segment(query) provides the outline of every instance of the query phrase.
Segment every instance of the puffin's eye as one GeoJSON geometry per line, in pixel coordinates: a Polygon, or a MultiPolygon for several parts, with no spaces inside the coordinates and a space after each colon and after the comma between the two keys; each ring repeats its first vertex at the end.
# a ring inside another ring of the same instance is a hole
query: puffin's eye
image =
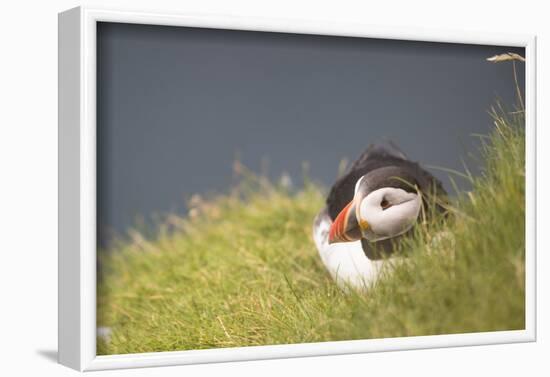
{"type": "Polygon", "coordinates": [[[380,204],[380,205],[382,208],[384,210],[392,206],[391,205],[385,198],[384,198],[380,204]]]}

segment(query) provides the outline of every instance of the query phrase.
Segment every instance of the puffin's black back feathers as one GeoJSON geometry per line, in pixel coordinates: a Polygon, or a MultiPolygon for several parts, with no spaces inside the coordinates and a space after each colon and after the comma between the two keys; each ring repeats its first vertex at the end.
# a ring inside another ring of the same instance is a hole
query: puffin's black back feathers
{"type": "MultiPolygon", "coordinates": [[[[392,175],[401,177],[404,180],[417,185],[420,190],[425,193],[433,193],[445,195],[445,191],[442,186],[441,182],[428,172],[422,168],[419,164],[408,160],[403,152],[393,145],[387,146],[376,144],[369,146],[351,166],[346,174],[336,180],[330,191],[326,201],[330,218],[334,220],[339,213],[353,198],[356,181],[362,176],[381,168],[390,167],[394,167],[392,175]]],[[[400,185],[396,182],[393,186],[401,187],[407,191],[411,191],[411,186],[406,184],[400,185]]],[[[373,187],[373,190],[379,188],[383,187],[383,179],[379,179],[380,187],[373,187]]]]}

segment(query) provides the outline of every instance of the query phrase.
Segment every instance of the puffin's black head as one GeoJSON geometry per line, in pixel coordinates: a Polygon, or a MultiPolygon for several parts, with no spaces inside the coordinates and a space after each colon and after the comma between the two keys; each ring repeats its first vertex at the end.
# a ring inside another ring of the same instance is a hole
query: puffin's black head
{"type": "Polygon", "coordinates": [[[338,215],[332,224],[329,235],[329,243],[354,241],[364,237],[370,241],[378,241],[394,237],[403,234],[411,228],[419,216],[422,205],[422,196],[419,190],[419,186],[412,171],[398,166],[389,166],[374,170],[360,177],[355,186],[355,191],[353,199],[338,215]]]}

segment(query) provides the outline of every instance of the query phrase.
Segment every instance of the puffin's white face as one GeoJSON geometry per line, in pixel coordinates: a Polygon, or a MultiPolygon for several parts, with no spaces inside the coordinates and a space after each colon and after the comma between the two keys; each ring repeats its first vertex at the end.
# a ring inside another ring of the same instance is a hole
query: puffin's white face
{"type": "Polygon", "coordinates": [[[375,190],[362,199],[356,207],[356,215],[363,237],[372,242],[391,238],[402,234],[409,230],[416,221],[419,215],[422,203],[421,196],[417,193],[411,193],[399,188],[388,187],[375,190]]]}
{"type": "Polygon", "coordinates": [[[387,239],[398,236],[408,231],[414,224],[419,216],[422,205],[421,193],[415,192],[409,192],[401,188],[388,186],[377,189],[369,192],[361,183],[365,175],[356,182],[354,198],[339,214],[331,226],[329,234],[329,243],[354,241],[363,238],[373,242],[387,239]]]}

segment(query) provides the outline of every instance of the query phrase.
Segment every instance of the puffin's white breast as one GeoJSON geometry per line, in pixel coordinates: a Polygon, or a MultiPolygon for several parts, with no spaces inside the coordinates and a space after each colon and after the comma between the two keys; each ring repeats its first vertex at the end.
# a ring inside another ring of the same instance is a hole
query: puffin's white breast
{"type": "Polygon", "coordinates": [[[367,258],[361,246],[361,241],[328,244],[328,238],[329,232],[332,222],[326,211],[322,211],[317,217],[314,222],[313,237],[322,260],[331,275],[340,287],[344,288],[348,286],[361,289],[368,289],[378,278],[386,261],[382,260],[373,261],[367,258]]]}

